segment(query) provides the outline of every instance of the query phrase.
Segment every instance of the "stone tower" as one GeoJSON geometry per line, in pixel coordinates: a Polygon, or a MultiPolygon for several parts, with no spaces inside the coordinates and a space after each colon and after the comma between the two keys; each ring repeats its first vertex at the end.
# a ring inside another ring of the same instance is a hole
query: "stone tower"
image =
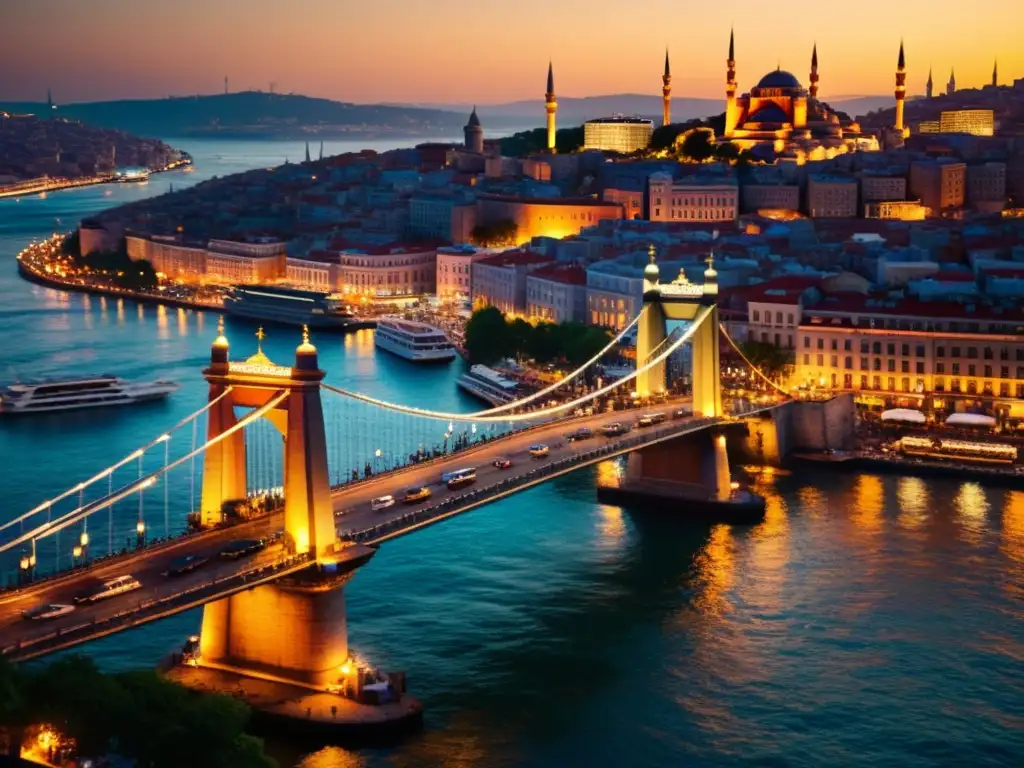
{"type": "Polygon", "coordinates": [[[998,87],[998,63],[997,59],[994,63],[992,75],[992,80],[991,85],[994,87],[998,87]]]}
{"type": "Polygon", "coordinates": [[[671,75],[668,48],[666,48],[663,77],[662,75],[663,85],[663,125],[669,125],[671,122],[671,75]]]}
{"type": "Polygon", "coordinates": [[[933,83],[932,70],[930,66],[929,72],[928,79],[926,83],[926,98],[931,99],[933,98],[933,83]]]}
{"type": "Polygon", "coordinates": [[[547,139],[547,149],[553,152],[556,147],[556,127],[557,101],[554,88],[553,65],[549,60],[549,68],[547,78],[547,84],[545,96],[546,121],[547,139]]]}
{"type": "Polygon", "coordinates": [[[474,106],[467,123],[464,128],[464,145],[470,152],[483,153],[483,129],[474,106]]]}
{"type": "Polygon", "coordinates": [[[955,73],[953,68],[951,68],[951,72],[949,80],[947,85],[946,91],[947,95],[952,95],[956,90],[956,86],[955,73]]]}

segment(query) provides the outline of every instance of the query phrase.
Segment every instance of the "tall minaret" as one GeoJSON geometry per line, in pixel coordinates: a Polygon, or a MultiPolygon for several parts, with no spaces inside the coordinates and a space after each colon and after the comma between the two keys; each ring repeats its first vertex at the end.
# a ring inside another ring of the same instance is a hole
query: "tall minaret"
{"type": "Polygon", "coordinates": [[[926,96],[929,100],[933,98],[933,85],[932,70],[930,66],[929,72],[928,79],[926,83],[926,96]]]}
{"type": "Polygon", "coordinates": [[[311,159],[309,147],[309,142],[307,141],[305,145],[305,162],[307,163],[311,162],[311,159]]]}
{"type": "Polygon", "coordinates": [[[663,78],[663,125],[669,125],[671,122],[671,77],[668,48],[666,48],[663,78]]]}
{"type": "Polygon", "coordinates": [[[818,91],[818,83],[819,79],[818,70],[818,61],[816,47],[816,41],[812,49],[811,66],[809,80],[809,99],[816,102],[818,91]]]}
{"type": "Polygon", "coordinates": [[[545,96],[545,106],[547,118],[546,122],[547,134],[547,147],[550,151],[554,151],[556,146],[556,125],[557,101],[554,88],[553,65],[549,60],[549,68],[547,78],[547,88],[545,96]]]}
{"type": "Polygon", "coordinates": [[[956,90],[955,72],[953,68],[951,68],[951,73],[950,78],[948,82],[946,91],[947,95],[952,95],[956,90]]]}
{"type": "Polygon", "coordinates": [[[731,136],[738,123],[738,108],[736,100],[737,85],[735,75],[734,33],[731,28],[727,67],[726,100],[726,108],[724,132],[727,138],[731,136]]]}
{"type": "Polygon", "coordinates": [[[993,87],[998,87],[998,61],[995,59],[994,63],[992,75],[992,81],[991,83],[993,87]]]}
{"type": "Polygon", "coordinates": [[[904,49],[902,40],[901,39],[896,74],[896,78],[895,97],[896,101],[895,116],[895,127],[901,134],[904,130],[904,103],[906,88],[905,84],[906,80],[906,73],[904,49]]]}

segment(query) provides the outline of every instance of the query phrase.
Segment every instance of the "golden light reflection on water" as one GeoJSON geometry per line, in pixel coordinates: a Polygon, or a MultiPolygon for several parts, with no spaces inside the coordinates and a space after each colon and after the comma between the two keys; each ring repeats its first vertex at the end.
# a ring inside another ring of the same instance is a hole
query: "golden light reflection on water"
{"type": "Polygon", "coordinates": [[[877,533],[882,529],[884,520],[883,516],[884,504],[884,484],[880,477],[872,475],[860,475],[854,488],[855,498],[854,510],[851,519],[857,528],[867,533],[877,533]]]}
{"type": "Polygon", "coordinates": [[[963,482],[953,501],[957,522],[961,525],[962,538],[970,543],[978,544],[986,527],[989,504],[981,485],[975,482],[963,482]]]}
{"type": "Polygon", "coordinates": [[[186,310],[179,307],[177,310],[177,318],[178,332],[179,336],[184,337],[188,336],[188,316],[186,310]]]}
{"type": "Polygon", "coordinates": [[[898,506],[898,522],[901,527],[908,529],[916,529],[922,526],[928,519],[929,499],[928,487],[924,480],[918,477],[901,477],[898,482],[897,494],[898,506]]]}
{"type": "Polygon", "coordinates": [[[720,617],[732,611],[732,606],[728,594],[735,584],[736,551],[731,527],[720,523],[711,530],[708,541],[694,559],[694,581],[695,593],[692,603],[693,609],[705,617],[720,617]]]}
{"type": "Polygon", "coordinates": [[[167,314],[167,308],[163,305],[157,305],[157,318],[158,338],[164,340],[169,338],[169,320],[167,314]]]}
{"type": "Polygon", "coordinates": [[[120,326],[124,325],[125,320],[125,316],[124,299],[118,299],[116,304],[117,308],[117,324],[120,326]]]}
{"type": "MultiPolygon", "coordinates": [[[[598,531],[602,542],[617,543],[621,541],[626,532],[625,520],[621,508],[600,504],[598,508],[598,531]]],[[[612,460],[603,462],[597,465],[597,480],[599,485],[612,486],[618,486],[621,474],[621,467],[618,461],[612,460]]]]}
{"type": "Polygon", "coordinates": [[[1024,492],[1011,491],[1006,494],[1002,512],[1002,525],[1000,549],[1007,559],[1009,568],[1008,578],[1004,580],[1005,588],[1013,599],[1024,600],[1024,492]]]}
{"type": "Polygon", "coordinates": [[[299,764],[297,768],[360,768],[366,764],[366,758],[358,753],[348,751],[341,748],[332,746],[327,747],[305,757],[299,764]]]}

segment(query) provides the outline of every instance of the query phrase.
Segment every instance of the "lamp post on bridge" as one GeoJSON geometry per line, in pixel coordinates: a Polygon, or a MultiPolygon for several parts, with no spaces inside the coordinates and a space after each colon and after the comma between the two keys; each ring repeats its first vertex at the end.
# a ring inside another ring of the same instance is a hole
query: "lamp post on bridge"
{"type": "Polygon", "coordinates": [[[164,501],[164,537],[169,539],[169,481],[167,468],[169,464],[169,443],[171,438],[170,434],[165,433],[158,438],[156,442],[162,442],[164,445],[164,468],[163,479],[164,501]]]}
{"type": "Polygon", "coordinates": [[[144,522],[141,518],[137,521],[136,528],[136,548],[140,549],[145,546],[146,536],[146,527],[144,522]]]}

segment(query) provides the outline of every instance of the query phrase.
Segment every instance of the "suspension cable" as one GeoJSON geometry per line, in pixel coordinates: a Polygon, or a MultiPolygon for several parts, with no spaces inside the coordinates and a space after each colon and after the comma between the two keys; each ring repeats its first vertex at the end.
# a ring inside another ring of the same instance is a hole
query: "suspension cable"
{"type": "Polygon", "coordinates": [[[137,459],[149,449],[162,442],[179,429],[193,421],[212,407],[229,393],[233,387],[228,386],[223,392],[200,409],[194,412],[174,425],[171,429],[134,451],[124,458],[108,467],[88,480],[81,482],[58,495],[38,505],[33,509],[0,525],[0,532],[46,509],[56,503],[104,478],[112,475],[117,469],[137,459]]]}
{"type": "Polygon", "coordinates": [[[440,412],[394,404],[324,383],[320,386],[333,392],[362,402],[405,414],[445,421],[516,422],[536,420],[573,408],[603,395],[627,383],[663,361],[690,339],[711,311],[711,307],[702,307],[689,328],[665,350],[654,359],[622,378],[605,386],[566,403],[558,404],[536,412],[498,416],[480,416],[476,414],[464,414],[440,412]]]}
{"type": "Polygon", "coordinates": [[[153,485],[163,475],[238,431],[276,407],[288,397],[288,391],[281,391],[264,405],[248,414],[238,422],[189,453],[116,491],[113,495],[92,502],[76,509],[21,535],[17,538],[0,546],[0,554],[27,541],[57,532],[96,512],[103,510],[135,492],[143,490],[153,485]]]}
{"type": "Polygon", "coordinates": [[[758,367],[753,364],[727,332],[723,323],[719,323],[719,329],[729,343],[732,348],[741,358],[757,375],[771,386],[781,393],[789,397],[790,393],[767,377],[758,367]]]}

